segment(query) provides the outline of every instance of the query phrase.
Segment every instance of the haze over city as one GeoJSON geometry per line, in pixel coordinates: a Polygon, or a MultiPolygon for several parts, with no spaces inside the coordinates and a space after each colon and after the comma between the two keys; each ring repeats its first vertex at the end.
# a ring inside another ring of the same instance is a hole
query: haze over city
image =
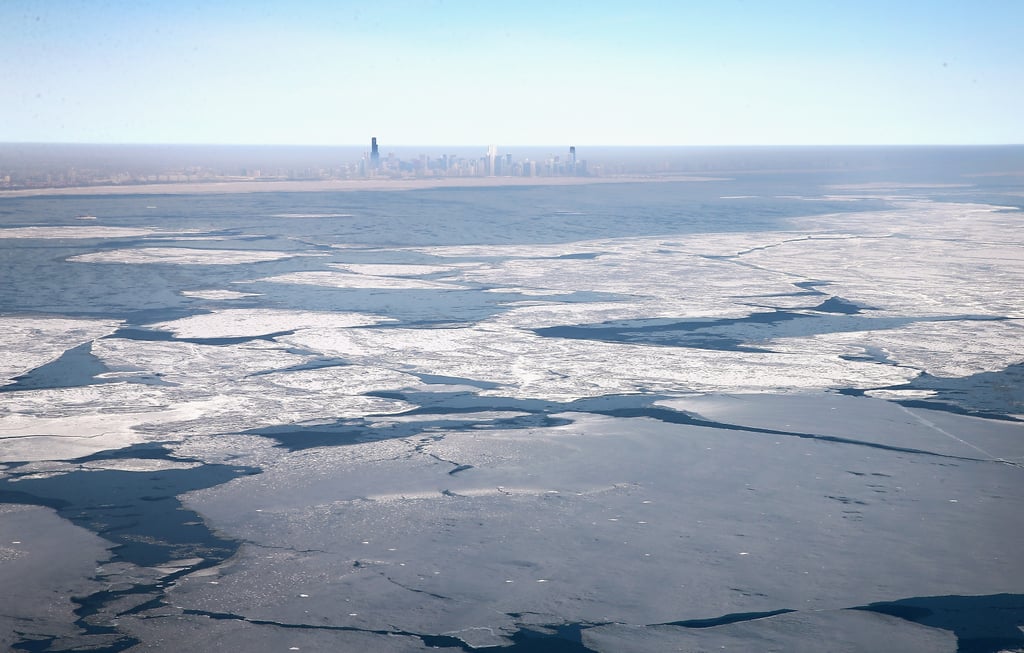
{"type": "Polygon", "coordinates": [[[0,5],[0,57],[5,61],[0,142],[179,143],[356,145],[375,133],[395,145],[514,145],[999,144],[1023,142],[1024,50],[1018,31],[1024,20],[1024,4],[1008,1],[963,2],[697,2],[479,3],[459,1],[365,3],[175,2],[53,2],[10,0],[0,5]]]}

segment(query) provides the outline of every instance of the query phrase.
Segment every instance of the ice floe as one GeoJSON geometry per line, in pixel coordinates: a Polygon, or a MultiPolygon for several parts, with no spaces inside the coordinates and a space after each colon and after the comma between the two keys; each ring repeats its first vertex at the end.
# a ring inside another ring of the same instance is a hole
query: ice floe
{"type": "Polygon", "coordinates": [[[0,381],[0,385],[8,384],[15,377],[58,357],[69,349],[116,331],[118,323],[112,320],[67,319],[63,318],[0,316],[0,381]]]}
{"type": "Polygon", "coordinates": [[[356,313],[277,310],[272,309],[224,309],[172,321],[152,324],[150,328],[172,332],[178,338],[214,338],[256,336],[284,331],[315,328],[328,329],[342,329],[350,327],[371,325],[389,321],[383,317],[356,313]]]}
{"type": "Polygon", "coordinates": [[[161,389],[137,384],[113,384],[111,385],[53,389],[6,394],[0,418],[0,457],[7,460],[29,461],[36,460],[68,460],[85,456],[99,451],[120,449],[147,440],[146,425],[194,420],[215,411],[220,401],[214,397],[173,402],[161,389]]]}
{"type": "Polygon", "coordinates": [[[709,391],[717,389],[762,392],[847,386],[851,376],[871,386],[888,385],[905,382],[917,375],[914,370],[841,359],[838,355],[813,351],[777,353],[728,352],[542,337],[516,328],[485,323],[473,328],[439,329],[363,329],[340,332],[323,332],[313,329],[279,338],[285,342],[368,365],[411,369],[424,373],[480,380],[501,385],[499,390],[482,390],[480,394],[565,400],[620,393],[709,391]]]}
{"type": "MultiPolygon", "coordinates": [[[[93,226],[54,226],[50,227],[32,226],[30,227],[0,228],[0,239],[89,239],[112,238],[125,238],[147,236],[167,232],[162,232],[148,228],[93,226]]],[[[94,218],[82,217],[81,219],[96,219],[94,218]]]]}
{"type": "Polygon", "coordinates": [[[330,267],[358,274],[374,276],[384,276],[411,277],[453,272],[461,269],[456,266],[447,266],[420,264],[364,264],[348,263],[346,264],[330,264],[330,267]]]}
{"type": "Polygon", "coordinates": [[[565,290],[519,287],[502,287],[498,288],[489,288],[484,290],[484,292],[499,293],[512,293],[529,296],[537,296],[541,297],[548,296],[556,296],[572,294],[574,291],[565,289],[565,290]]]}
{"type": "Polygon", "coordinates": [[[267,251],[262,250],[200,249],[165,247],[147,247],[95,252],[68,257],[69,261],[97,263],[113,263],[136,264],[153,263],[191,265],[230,265],[271,261],[301,256],[318,256],[314,253],[267,251]]]}
{"type": "Polygon", "coordinates": [[[354,215],[350,213],[281,213],[277,214],[273,214],[269,217],[284,218],[335,218],[354,217],[354,215]]]}
{"type": "Polygon", "coordinates": [[[303,271],[256,279],[252,282],[295,284],[321,286],[337,288],[392,289],[421,289],[456,290],[462,287],[456,284],[400,277],[378,276],[350,272],[312,271],[303,271]]]}
{"type": "Polygon", "coordinates": [[[259,293],[247,293],[230,290],[220,289],[202,290],[182,291],[181,294],[187,297],[191,297],[199,299],[221,300],[242,299],[240,298],[259,296],[259,293]]]}
{"type": "Polygon", "coordinates": [[[817,347],[822,352],[832,350],[838,353],[858,354],[866,344],[885,352],[888,362],[942,377],[964,377],[981,372],[1001,370],[1009,365],[1024,361],[1024,353],[1017,350],[1014,343],[1019,342],[1024,334],[1023,321],[981,321],[972,319],[917,322],[889,329],[872,330],[868,321],[866,331],[817,334],[808,339],[781,339],[772,341],[772,347],[775,351],[796,353],[817,347]]]}

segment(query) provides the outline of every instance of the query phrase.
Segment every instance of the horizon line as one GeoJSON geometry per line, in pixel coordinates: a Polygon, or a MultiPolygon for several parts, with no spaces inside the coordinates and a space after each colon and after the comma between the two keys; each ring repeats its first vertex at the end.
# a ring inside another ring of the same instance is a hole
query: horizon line
{"type": "MultiPolygon", "coordinates": [[[[613,148],[649,148],[653,149],[680,148],[866,148],[889,147],[911,148],[948,147],[1024,147],[1024,143],[1002,142],[890,143],[746,143],[732,144],[721,143],[659,144],[611,144],[568,142],[562,143],[530,143],[526,144],[474,143],[453,144],[449,143],[417,144],[402,143],[382,144],[388,147],[405,148],[486,148],[491,145],[515,148],[566,147],[613,148]]],[[[348,148],[367,147],[368,143],[337,143],[331,144],[315,143],[268,143],[174,142],[143,141],[123,142],[97,141],[12,141],[0,140],[0,146],[13,145],[78,146],[121,146],[125,147],[142,146],[171,147],[298,147],[321,148],[348,148]]]]}

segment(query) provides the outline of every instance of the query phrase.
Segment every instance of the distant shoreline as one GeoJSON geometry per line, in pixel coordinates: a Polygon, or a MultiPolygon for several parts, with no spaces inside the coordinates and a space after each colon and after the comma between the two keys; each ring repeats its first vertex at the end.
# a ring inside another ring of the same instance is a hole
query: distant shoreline
{"type": "Polygon", "coordinates": [[[0,190],[0,198],[11,197],[142,195],[230,194],[266,192],[336,192],[359,191],[394,191],[448,188],[479,188],[521,186],[558,186],[621,183],[688,182],[723,181],[728,178],[717,177],[674,175],[623,175],[604,177],[445,177],[410,179],[366,179],[344,180],[278,181],[243,181],[176,183],[38,188],[10,190],[0,190]]]}

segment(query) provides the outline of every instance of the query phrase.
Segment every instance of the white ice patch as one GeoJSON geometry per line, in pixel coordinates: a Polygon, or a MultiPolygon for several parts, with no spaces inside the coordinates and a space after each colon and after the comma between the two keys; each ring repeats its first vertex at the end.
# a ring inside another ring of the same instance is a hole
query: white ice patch
{"type": "Polygon", "coordinates": [[[479,394],[569,401],[585,397],[638,392],[677,392],[721,390],[755,392],[785,392],[795,390],[846,387],[852,378],[874,386],[904,383],[917,375],[913,370],[840,359],[836,354],[810,348],[802,352],[778,353],[734,352],[542,337],[520,329],[485,323],[475,327],[454,329],[364,329],[335,332],[308,330],[278,339],[363,364],[497,383],[500,387],[479,394]]]}
{"type": "MultiPolygon", "coordinates": [[[[173,241],[179,242],[184,241],[192,242],[193,241],[225,241],[231,239],[227,236],[148,236],[143,239],[148,242],[173,241]]],[[[256,235],[254,234],[248,234],[251,237],[256,235]]]]}
{"type": "Polygon", "coordinates": [[[246,293],[229,290],[211,289],[207,290],[181,291],[183,296],[201,299],[218,300],[225,300],[238,299],[248,297],[259,296],[259,293],[246,293]]]}
{"type": "MultiPolygon", "coordinates": [[[[468,282],[493,286],[493,292],[526,290],[531,295],[567,294],[577,292],[597,292],[619,295],[633,303],[620,302],[603,304],[611,310],[601,319],[623,319],[645,317],[738,317],[751,312],[750,305],[736,301],[739,296],[775,295],[793,292],[793,277],[768,271],[745,269],[729,261],[709,259],[701,251],[695,237],[687,241],[686,249],[678,243],[667,244],[660,238],[634,238],[575,243],[568,249],[602,254],[594,259],[530,258],[511,258],[466,269],[461,278],[468,282]]],[[[730,240],[733,251],[763,243],[763,239],[746,234],[730,240]]],[[[592,312],[596,304],[573,304],[563,310],[592,312]]],[[[493,249],[489,255],[516,255],[520,247],[493,249]]],[[[442,255],[460,256],[471,255],[460,248],[441,248],[442,255]]],[[[548,325],[530,322],[531,327],[548,325]]]]}
{"type": "Polygon", "coordinates": [[[313,253],[252,250],[233,250],[199,249],[167,247],[146,247],[96,252],[68,257],[68,261],[99,263],[119,263],[134,264],[153,263],[191,265],[230,265],[270,261],[302,256],[319,256],[313,253]]]}
{"type": "MultiPolygon", "coordinates": [[[[600,253],[598,241],[573,243],[545,244],[472,245],[463,245],[420,247],[411,247],[407,249],[441,257],[462,258],[480,257],[485,259],[497,256],[506,257],[516,257],[530,259],[556,258],[567,255],[577,254],[600,253]]],[[[555,262],[565,262],[572,259],[559,259],[555,262]]]]}
{"type": "Polygon", "coordinates": [[[373,276],[380,276],[411,277],[450,272],[460,270],[456,267],[420,264],[330,264],[329,267],[358,274],[373,276]]]}
{"type": "Polygon", "coordinates": [[[145,424],[197,419],[209,411],[219,401],[214,398],[203,401],[189,402],[184,396],[180,402],[169,402],[160,389],[136,384],[111,384],[107,385],[57,389],[18,393],[6,397],[4,414],[0,414],[0,459],[25,461],[42,460],[68,460],[107,450],[120,449],[146,440],[145,429],[137,428],[145,424]]]}
{"type": "Polygon", "coordinates": [[[105,450],[118,449],[149,440],[180,441],[189,437],[242,432],[254,428],[401,413],[415,406],[393,399],[365,395],[369,392],[399,388],[418,382],[415,377],[380,367],[347,366],[295,371],[288,370],[309,361],[313,356],[290,353],[282,346],[262,341],[229,345],[201,345],[185,342],[140,341],[116,338],[94,341],[93,352],[111,371],[112,378],[141,374],[161,379],[164,384],[112,383],[71,388],[45,389],[5,394],[0,414],[0,459],[25,461],[68,460],[105,450]]]}
{"type": "Polygon", "coordinates": [[[477,422],[501,420],[527,416],[531,413],[515,411],[479,411],[466,413],[453,413],[440,415],[427,413],[422,414],[391,416],[374,419],[373,426],[383,426],[400,423],[415,423],[420,422],[441,420],[454,422],[463,421],[470,421],[477,422]]]}
{"type": "Polygon", "coordinates": [[[936,394],[936,391],[926,390],[911,390],[869,390],[865,392],[865,395],[873,398],[893,400],[916,400],[933,398],[936,394]]]}
{"type": "MultiPolygon", "coordinates": [[[[147,228],[112,227],[96,226],[55,226],[51,227],[31,226],[33,227],[0,228],[0,239],[84,239],[138,237],[161,233],[156,230],[147,228]]],[[[78,219],[96,219],[92,216],[78,219]]]]}
{"type": "Polygon", "coordinates": [[[256,336],[283,331],[314,328],[323,329],[340,329],[378,324],[389,320],[378,316],[354,313],[301,311],[265,309],[225,309],[209,313],[151,325],[155,329],[170,331],[178,338],[215,338],[256,336]]]}
{"type": "Polygon", "coordinates": [[[348,272],[310,271],[303,271],[256,279],[251,282],[261,282],[310,285],[340,288],[384,289],[422,289],[455,290],[463,287],[455,284],[415,279],[380,276],[373,276],[348,272]]]}
{"type": "Polygon", "coordinates": [[[868,182],[864,183],[836,184],[825,186],[830,189],[847,191],[851,190],[858,191],[866,191],[879,192],[910,189],[932,189],[965,188],[973,187],[975,184],[949,183],[931,183],[909,182],[868,182]]]}
{"type": "Polygon", "coordinates": [[[280,213],[278,214],[271,214],[270,217],[281,218],[290,218],[294,219],[307,218],[342,218],[353,217],[353,214],[347,213],[280,213]]]}
{"type": "Polygon", "coordinates": [[[141,459],[129,458],[127,459],[115,459],[94,461],[76,465],[82,469],[97,470],[112,470],[138,472],[149,472],[176,469],[180,470],[191,469],[205,464],[197,461],[182,461],[155,459],[141,459]]]}
{"type": "Polygon", "coordinates": [[[491,288],[484,290],[484,292],[495,293],[511,293],[529,296],[559,296],[572,294],[575,291],[567,290],[558,290],[538,288],[512,287],[501,287],[497,288],[491,288]]]}
{"type": "Polygon", "coordinates": [[[57,358],[67,350],[114,332],[118,326],[117,322],[110,320],[83,320],[56,318],[0,317],[0,386],[9,383],[11,379],[57,358]]]}
{"type": "Polygon", "coordinates": [[[774,340],[770,343],[771,349],[782,352],[795,352],[813,349],[823,352],[852,355],[862,354],[866,345],[884,351],[890,362],[940,377],[964,377],[985,372],[994,372],[1024,361],[1024,356],[1018,346],[1024,333],[1024,326],[1015,321],[950,320],[917,322],[894,328],[853,332],[820,334],[809,338],[789,338],[774,340]]]}
{"type": "Polygon", "coordinates": [[[1019,254],[1021,243],[977,242],[950,240],[918,234],[911,238],[902,235],[882,236],[850,236],[842,238],[816,238],[790,242],[744,254],[740,260],[746,264],[804,279],[826,279],[832,282],[827,290],[857,304],[878,308],[897,315],[947,315],[968,314],[1024,317],[1024,310],[1019,295],[1009,289],[1024,286],[1024,259],[1019,254]]]}
{"type": "Polygon", "coordinates": [[[404,387],[419,380],[414,377],[404,373],[379,367],[356,365],[343,366],[304,370],[275,372],[264,377],[267,383],[277,387],[299,390],[321,396],[325,401],[347,395],[353,396],[376,391],[391,390],[404,387]]]}
{"type": "MultiPolygon", "coordinates": [[[[657,371],[636,373],[636,383],[593,383],[600,388],[663,389],[668,370],[676,370],[674,387],[761,391],[788,388],[866,386],[906,382],[922,369],[941,376],[960,376],[997,370],[1021,360],[1014,342],[1019,339],[1020,323],[956,320],[957,316],[1024,317],[1024,305],[1015,289],[1024,286],[1024,234],[1019,218],[990,206],[886,199],[897,204],[892,210],[793,218],[791,231],[689,234],[673,238],[626,238],[553,245],[463,246],[418,249],[435,256],[483,259],[452,280],[495,286],[486,292],[526,292],[540,296],[586,291],[614,294],[622,300],[584,303],[515,303],[506,311],[463,331],[459,338],[483,332],[479,348],[463,355],[458,344],[450,356],[415,353],[422,336],[411,334],[391,346],[399,350],[411,345],[410,359],[430,373],[442,368],[455,375],[532,384],[545,377],[587,378],[576,383],[577,392],[598,374],[620,379],[631,375],[630,364],[599,364],[605,349],[651,361],[657,371]],[[767,326],[741,323],[717,328],[720,334],[777,351],[779,355],[670,349],[579,342],[539,341],[517,332],[551,326],[598,325],[606,321],[666,322],[745,317],[754,313],[812,308],[834,294],[867,309],[858,316],[822,313],[767,326]],[[884,348],[903,369],[839,357],[862,353],[865,347],[884,348]],[[823,281],[817,297],[794,285],[803,281],[823,281]],[[571,253],[601,254],[595,258],[556,258],[571,253]],[[502,357],[490,343],[503,340],[508,354],[502,357]],[[903,326],[886,318],[928,320],[903,326]],[[639,381],[649,372],[651,386],[639,381]]],[[[366,349],[387,352],[388,341],[366,349]]]]}

